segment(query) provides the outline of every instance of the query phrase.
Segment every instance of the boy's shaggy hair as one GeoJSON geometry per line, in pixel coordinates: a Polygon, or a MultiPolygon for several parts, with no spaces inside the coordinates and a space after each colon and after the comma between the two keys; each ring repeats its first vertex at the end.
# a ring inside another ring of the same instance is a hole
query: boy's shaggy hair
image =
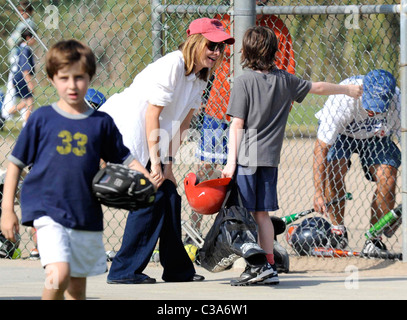
{"type": "Polygon", "coordinates": [[[243,39],[241,61],[242,67],[261,71],[269,71],[275,68],[276,53],[278,49],[278,41],[276,35],[269,27],[257,26],[248,29],[245,34],[243,39]]]}
{"type": "Polygon", "coordinates": [[[91,80],[94,75],[96,71],[96,59],[94,54],[90,48],[81,42],[74,39],[69,40],[64,40],[57,43],[47,52],[46,59],[46,71],[49,78],[52,79],[58,72],[60,70],[67,66],[71,65],[74,63],[79,62],[83,70],[88,73],[91,80]]]}

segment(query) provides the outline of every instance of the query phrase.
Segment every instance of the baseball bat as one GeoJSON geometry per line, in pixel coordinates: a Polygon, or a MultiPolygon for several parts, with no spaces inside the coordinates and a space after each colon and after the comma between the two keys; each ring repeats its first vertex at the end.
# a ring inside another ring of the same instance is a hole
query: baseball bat
{"type": "Polygon", "coordinates": [[[402,260],[402,253],[394,253],[386,252],[380,253],[376,252],[367,254],[361,252],[346,250],[331,248],[318,247],[312,249],[311,255],[318,257],[332,258],[349,257],[356,257],[375,258],[393,260],[402,260]]]}
{"type": "Polygon", "coordinates": [[[338,258],[339,257],[358,257],[362,254],[359,252],[332,248],[318,247],[313,249],[311,253],[313,256],[322,257],[338,258]]]}
{"type": "Polygon", "coordinates": [[[384,228],[383,233],[387,238],[391,238],[402,224],[402,217],[400,216],[397,220],[388,226],[384,228]]]}
{"type": "Polygon", "coordinates": [[[400,204],[395,208],[382,217],[379,221],[370,228],[365,234],[366,239],[369,240],[381,235],[386,228],[390,226],[394,223],[400,218],[401,218],[402,212],[402,205],[400,204]]]}
{"type": "MultiPolygon", "coordinates": [[[[314,212],[316,210],[313,208],[311,209],[305,210],[301,212],[297,213],[296,213],[282,217],[282,219],[287,225],[309,214],[314,212]]],[[[335,199],[325,204],[326,207],[330,206],[339,202],[346,200],[352,200],[353,198],[351,193],[346,193],[343,197],[335,199]]]]}

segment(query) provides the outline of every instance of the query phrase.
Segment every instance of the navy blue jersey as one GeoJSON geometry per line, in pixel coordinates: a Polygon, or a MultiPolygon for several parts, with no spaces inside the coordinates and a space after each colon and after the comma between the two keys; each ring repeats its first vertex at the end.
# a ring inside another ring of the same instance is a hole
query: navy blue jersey
{"type": "Polygon", "coordinates": [[[15,58],[15,63],[12,67],[11,70],[13,74],[14,83],[19,83],[24,80],[23,72],[28,71],[30,75],[34,75],[35,71],[35,64],[34,55],[32,49],[28,46],[23,44],[18,47],[15,58]]]}
{"type": "Polygon", "coordinates": [[[69,228],[82,230],[97,231],[103,230],[103,213],[100,205],[92,193],[92,180],[99,168],[100,159],[114,163],[121,163],[130,156],[129,150],[123,145],[122,137],[117,128],[112,118],[106,113],[92,110],[80,115],[74,115],[66,113],[54,105],[39,108],[30,117],[26,125],[20,134],[9,160],[21,168],[31,165],[31,169],[24,180],[21,193],[22,219],[22,225],[32,225],[33,220],[45,215],[49,216],[57,222],[69,228]]]}

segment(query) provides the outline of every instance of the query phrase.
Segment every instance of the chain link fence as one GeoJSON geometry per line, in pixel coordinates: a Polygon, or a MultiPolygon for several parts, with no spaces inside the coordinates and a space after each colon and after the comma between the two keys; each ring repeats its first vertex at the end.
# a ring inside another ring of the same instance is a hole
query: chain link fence
{"type": "MultiPolygon", "coordinates": [[[[92,87],[102,92],[107,98],[129,86],[136,75],[151,62],[161,56],[176,49],[185,38],[187,27],[192,20],[201,17],[216,17],[234,34],[234,1],[208,0],[204,1],[146,0],[133,1],[127,0],[104,1],[98,0],[51,0],[46,1],[32,1],[33,12],[31,17],[37,38],[36,44],[32,44],[35,57],[35,84],[33,104],[34,109],[57,100],[57,94],[46,77],[44,62],[46,49],[61,39],[75,38],[88,44],[96,54],[98,66],[97,74],[92,83],[92,87]]],[[[327,81],[337,83],[351,76],[365,74],[374,69],[387,69],[399,80],[400,32],[400,16],[393,8],[398,2],[389,0],[377,1],[316,1],[306,0],[288,1],[280,0],[257,7],[256,24],[270,26],[280,38],[280,48],[277,65],[301,78],[314,81],[327,81]],[[360,10],[365,5],[378,6],[383,4],[381,13],[360,10]]],[[[325,103],[326,97],[309,95],[301,104],[294,103],[288,122],[279,171],[278,193],[280,208],[275,214],[280,217],[312,208],[314,192],[312,171],[313,163],[313,151],[318,123],[315,114],[325,103]]],[[[179,185],[179,192],[183,197],[182,219],[204,237],[208,231],[215,217],[196,215],[189,206],[184,195],[183,180],[189,172],[199,173],[202,180],[216,177],[222,168],[222,162],[202,161],[197,154],[201,140],[204,115],[209,115],[216,118],[227,127],[230,120],[224,115],[233,81],[233,52],[226,52],[226,57],[207,91],[203,96],[202,107],[193,119],[189,136],[185,140],[178,154],[174,171],[179,185]]],[[[375,184],[365,179],[359,160],[352,158],[353,163],[346,177],[346,191],[352,193],[353,199],[346,202],[345,224],[348,229],[350,250],[360,251],[365,241],[364,233],[369,229],[370,207],[374,194],[375,184]]],[[[0,0],[0,90],[6,96],[14,44],[9,39],[16,30],[26,29],[21,17],[13,6],[18,7],[18,1],[0,0]]],[[[9,155],[25,120],[24,108],[3,122],[0,134],[1,159],[0,164],[3,174],[6,169],[9,155]]],[[[105,208],[105,240],[106,250],[119,250],[127,215],[124,211],[105,208]]],[[[30,230],[22,228],[20,248],[23,257],[27,257],[34,244],[30,230]]],[[[399,229],[393,237],[384,240],[389,250],[401,251],[401,234],[399,229]]],[[[283,233],[277,240],[294,256],[294,251],[283,233]]],[[[397,178],[396,204],[401,203],[400,189],[401,181],[399,172],[397,178]]],[[[223,142],[219,141],[219,147],[223,148],[223,142]]]]}

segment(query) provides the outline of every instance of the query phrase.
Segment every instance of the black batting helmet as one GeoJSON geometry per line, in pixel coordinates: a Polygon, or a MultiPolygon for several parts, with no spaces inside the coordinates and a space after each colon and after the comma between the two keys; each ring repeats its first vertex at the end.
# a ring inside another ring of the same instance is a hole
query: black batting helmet
{"type": "Polygon", "coordinates": [[[310,255],[313,248],[318,247],[326,247],[329,243],[329,239],[331,232],[331,224],[323,218],[319,217],[314,217],[312,218],[308,218],[302,221],[302,222],[295,230],[291,236],[291,244],[295,252],[300,255],[310,255]]]}

